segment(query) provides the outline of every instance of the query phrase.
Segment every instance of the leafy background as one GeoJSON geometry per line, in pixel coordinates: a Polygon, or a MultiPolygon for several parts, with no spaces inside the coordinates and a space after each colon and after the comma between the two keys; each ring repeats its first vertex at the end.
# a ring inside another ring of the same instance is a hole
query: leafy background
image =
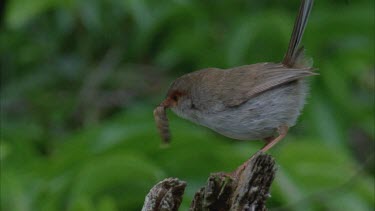
{"type": "MultiPolygon", "coordinates": [[[[181,210],[187,210],[194,192],[203,185],[210,172],[232,171],[261,147],[261,142],[236,142],[169,114],[174,139],[170,148],[161,150],[151,111],[163,98],[166,90],[174,78],[197,69],[214,66],[222,68],[265,61],[280,61],[286,49],[299,1],[253,0],[220,1],[178,0],[163,1],[141,0],[87,0],[77,1],[39,0],[27,1],[19,0],[2,1],[0,39],[1,87],[1,210],[140,210],[148,190],[156,183],[166,177],[176,177],[189,182],[181,210]]],[[[293,127],[286,138],[269,152],[275,157],[279,168],[267,206],[273,210],[373,210],[374,206],[374,31],[374,2],[370,0],[347,1],[343,0],[315,1],[303,42],[319,70],[320,75],[311,79],[311,95],[297,126],[293,127]]]]}

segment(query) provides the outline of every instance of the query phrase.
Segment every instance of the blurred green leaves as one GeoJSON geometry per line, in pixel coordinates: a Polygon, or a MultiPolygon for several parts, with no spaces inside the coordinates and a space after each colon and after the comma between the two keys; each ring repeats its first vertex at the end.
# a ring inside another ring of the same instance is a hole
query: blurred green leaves
{"type": "Polygon", "coordinates": [[[27,24],[27,22],[42,14],[47,11],[47,10],[57,6],[59,6],[55,4],[59,1],[51,0],[42,0],[32,1],[34,2],[29,1],[25,2],[20,0],[12,1],[7,5],[7,10],[6,21],[7,25],[13,28],[19,28],[26,24],[27,24]]]}
{"type": "MultiPolygon", "coordinates": [[[[188,206],[193,193],[198,187],[203,185],[207,176],[210,172],[231,171],[245,160],[260,147],[260,143],[247,143],[229,142],[204,129],[196,127],[189,131],[185,131],[192,126],[188,122],[172,117],[171,124],[174,139],[170,148],[166,149],[159,149],[159,139],[156,134],[151,115],[145,115],[153,109],[146,107],[140,107],[121,114],[117,118],[104,122],[99,128],[89,128],[68,139],[57,151],[46,160],[39,160],[25,175],[23,169],[15,169],[7,165],[2,178],[2,203],[5,208],[15,210],[24,210],[16,207],[23,205],[28,209],[38,209],[57,210],[65,208],[69,210],[97,210],[101,207],[113,207],[107,209],[118,209],[135,210],[139,209],[148,190],[158,181],[168,176],[178,177],[188,181],[189,187],[183,205],[188,206]],[[15,203],[12,199],[25,198],[25,204],[15,203]],[[104,146],[103,139],[107,141],[104,146]]],[[[316,210],[322,204],[331,210],[337,206],[331,201],[340,200],[336,197],[350,197],[339,193],[349,191],[352,195],[350,200],[357,200],[358,205],[350,204],[360,210],[368,210],[371,206],[371,202],[374,192],[372,188],[374,184],[370,177],[354,162],[346,151],[333,147],[322,147],[322,141],[317,139],[305,139],[289,136],[273,154],[279,165],[279,171],[272,192],[271,205],[284,207],[289,205],[291,209],[299,210],[298,207],[304,207],[308,210],[316,210]]],[[[25,161],[12,166],[25,166],[25,161]]]]}
{"type": "MultiPolygon", "coordinates": [[[[231,171],[262,146],[261,142],[234,142],[169,114],[173,138],[171,148],[159,149],[160,142],[152,117],[152,107],[160,103],[170,82],[177,76],[197,69],[214,66],[221,68],[258,62],[281,60],[285,51],[299,1],[197,1],[193,0],[155,1],[144,0],[106,1],[93,0],[72,1],[39,0],[29,1],[7,1],[5,21],[0,37],[1,87],[1,134],[0,147],[1,175],[1,210],[139,210],[149,189],[164,177],[178,177],[188,182],[182,210],[187,209],[195,191],[204,184],[210,172],[231,171]]],[[[374,1],[316,1],[303,41],[308,55],[312,56],[320,75],[311,79],[311,95],[298,125],[293,128],[286,139],[272,150],[279,166],[279,171],[272,190],[269,207],[278,210],[372,210],[374,202],[374,55],[374,1]]]]}

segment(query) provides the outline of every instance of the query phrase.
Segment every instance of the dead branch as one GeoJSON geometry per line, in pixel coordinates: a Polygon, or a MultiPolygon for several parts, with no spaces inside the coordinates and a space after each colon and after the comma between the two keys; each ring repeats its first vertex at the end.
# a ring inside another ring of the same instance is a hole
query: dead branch
{"type": "MultiPolygon", "coordinates": [[[[250,211],[266,210],[266,201],[270,196],[269,191],[276,172],[275,162],[273,158],[266,154],[262,153],[257,153],[251,158],[236,170],[234,174],[218,173],[211,174],[206,185],[196,192],[190,208],[191,211],[237,211],[241,210],[250,211]]],[[[186,183],[177,179],[166,179],[153,187],[147,196],[143,209],[143,211],[178,210],[182,197],[186,183]],[[162,203],[168,204],[168,206],[161,206],[162,203]],[[149,206],[150,202],[153,206],[149,206]],[[167,193],[170,193],[167,198],[167,193]]]]}

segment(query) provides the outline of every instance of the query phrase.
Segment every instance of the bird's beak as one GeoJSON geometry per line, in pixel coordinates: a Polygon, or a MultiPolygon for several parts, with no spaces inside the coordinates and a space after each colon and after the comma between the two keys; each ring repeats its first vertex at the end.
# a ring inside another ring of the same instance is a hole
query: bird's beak
{"type": "Polygon", "coordinates": [[[170,101],[169,99],[165,99],[158,107],[155,108],[153,112],[155,121],[160,135],[162,139],[164,145],[168,145],[170,141],[170,136],[168,120],[166,113],[166,109],[170,107],[170,101]]]}
{"type": "Polygon", "coordinates": [[[167,108],[169,108],[177,106],[177,103],[170,98],[169,97],[165,99],[160,105],[161,106],[167,108]]]}
{"type": "Polygon", "coordinates": [[[169,98],[165,99],[159,106],[164,107],[166,110],[166,108],[170,108],[171,105],[169,104],[171,104],[169,98]]]}

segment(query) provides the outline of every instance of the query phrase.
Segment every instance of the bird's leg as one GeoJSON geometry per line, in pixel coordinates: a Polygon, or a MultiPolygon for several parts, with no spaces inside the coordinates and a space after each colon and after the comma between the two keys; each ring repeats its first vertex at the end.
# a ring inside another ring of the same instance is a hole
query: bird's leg
{"type": "Polygon", "coordinates": [[[242,164],[234,171],[230,174],[231,176],[235,178],[239,178],[239,177],[242,173],[243,171],[254,156],[255,154],[253,155],[246,161],[242,164]]]}
{"type": "Polygon", "coordinates": [[[266,144],[267,144],[273,140],[274,138],[275,140],[275,136],[271,136],[263,139],[266,144]]]}
{"type": "MultiPolygon", "coordinates": [[[[288,126],[284,125],[283,125],[278,128],[278,130],[279,136],[275,137],[269,137],[264,139],[266,143],[266,144],[260,151],[264,153],[285,137],[288,131],[288,126]]],[[[233,172],[231,174],[227,174],[233,177],[237,178],[241,175],[242,171],[246,168],[246,166],[250,161],[253,157],[255,155],[253,155],[246,161],[241,165],[233,172]]]]}
{"type": "Polygon", "coordinates": [[[267,142],[265,146],[260,150],[263,152],[265,152],[271,148],[277,143],[285,137],[288,131],[288,126],[284,125],[283,125],[278,128],[279,137],[278,135],[276,138],[270,137],[272,138],[266,138],[265,141],[267,142]]]}

